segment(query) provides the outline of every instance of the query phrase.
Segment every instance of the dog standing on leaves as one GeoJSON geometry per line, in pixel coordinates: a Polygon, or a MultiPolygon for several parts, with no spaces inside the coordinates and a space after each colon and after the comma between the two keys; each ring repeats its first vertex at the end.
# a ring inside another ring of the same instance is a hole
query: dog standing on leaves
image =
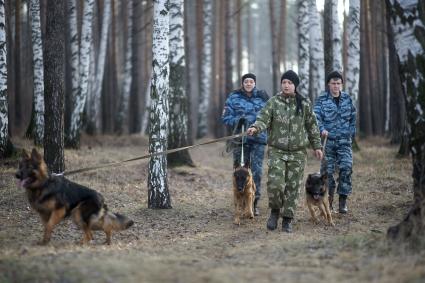
{"type": "Polygon", "coordinates": [[[306,189],[306,200],[308,208],[312,217],[313,222],[317,224],[318,222],[315,211],[314,210],[314,206],[318,207],[321,213],[329,225],[335,226],[332,217],[328,198],[329,194],[327,184],[327,175],[325,174],[321,175],[320,173],[314,173],[308,175],[305,187],[306,189]]]}
{"type": "Polygon", "coordinates": [[[103,230],[106,235],[106,244],[110,244],[112,232],[127,229],[135,223],[121,214],[109,212],[102,195],[96,191],[70,181],[61,176],[49,176],[46,163],[43,158],[35,148],[30,154],[24,150],[16,175],[20,186],[25,188],[30,205],[40,215],[44,228],[44,234],[40,244],[47,244],[50,240],[53,229],[60,222],[67,217],[71,216],[74,222],[85,233],[80,243],[85,244],[93,239],[92,230],[103,230]]]}
{"type": "Polygon", "coordinates": [[[254,218],[253,206],[255,197],[255,193],[256,189],[251,170],[250,170],[249,166],[239,166],[234,169],[233,178],[233,190],[235,210],[234,220],[234,224],[240,225],[240,219],[241,215],[247,217],[251,219],[254,218]]]}

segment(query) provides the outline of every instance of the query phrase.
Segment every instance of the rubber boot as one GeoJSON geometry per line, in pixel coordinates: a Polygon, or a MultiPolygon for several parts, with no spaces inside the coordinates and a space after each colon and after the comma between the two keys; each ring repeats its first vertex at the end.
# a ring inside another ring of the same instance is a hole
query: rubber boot
{"type": "Polygon", "coordinates": [[[287,217],[283,217],[282,224],[282,231],[283,231],[287,233],[292,233],[292,218],[287,217]]]}
{"type": "Polygon", "coordinates": [[[258,203],[259,199],[255,199],[254,202],[254,216],[259,216],[260,214],[258,206],[258,203]]]}
{"type": "Polygon", "coordinates": [[[267,222],[267,229],[270,230],[275,230],[277,227],[277,223],[279,218],[280,210],[281,209],[271,209],[270,217],[269,218],[267,222]]]}
{"type": "Polygon", "coordinates": [[[339,195],[339,213],[344,214],[346,214],[348,212],[347,203],[347,196],[345,195],[339,195]]]}

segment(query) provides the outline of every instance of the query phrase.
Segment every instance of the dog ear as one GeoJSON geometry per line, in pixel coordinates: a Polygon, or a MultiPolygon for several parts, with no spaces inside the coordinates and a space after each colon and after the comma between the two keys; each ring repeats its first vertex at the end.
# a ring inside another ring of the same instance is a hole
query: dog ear
{"type": "Polygon", "coordinates": [[[309,186],[311,183],[311,175],[313,174],[308,174],[308,176],[306,182],[306,186],[309,186]]]}
{"type": "Polygon", "coordinates": [[[38,162],[42,160],[42,156],[40,154],[37,150],[36,148],[33,148],[31,153],[31,157],[34,161],[38,161],[38,162]]]}
{"type": "Polygon", "coordinates": [[[327,172],[323,172],[321,176],[322,181],[325,182],[327,181],[328,177],[328,176],[327,172]]]}

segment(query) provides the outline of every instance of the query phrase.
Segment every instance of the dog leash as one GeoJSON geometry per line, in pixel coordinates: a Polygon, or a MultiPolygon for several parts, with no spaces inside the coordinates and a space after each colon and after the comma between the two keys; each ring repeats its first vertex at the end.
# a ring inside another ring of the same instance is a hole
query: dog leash
{"type": "Polygon", "coordinates": [[[119,166],[125,163],[150,158],[148,157],[153,157],[172,153],[201,146],[215,143],[232,139],[242,137],[242,138],[247,135],[243,130],[242,133],[224,137],[212,140],[205,142],[192,145],[173,149],[167,150],[160,152],[156,152],[133,158],[117,162],[113,162],[108,164],[101,165],[89,167],[68,171],[63,172],[55,175],[65,175],[67,176],[75,174],[104,168],[111,167],[119,166]]]}
{"type": "MultiPolygon", "coordinates": [[[[244,165],[244,140],[242,136],[241,147],[241,163],[240,161],[241,167],[244,167],[245,163],[244,165]]],[[[242,125],[241,132],[243,133],[245,132],[244,125],[242,125]]]]}

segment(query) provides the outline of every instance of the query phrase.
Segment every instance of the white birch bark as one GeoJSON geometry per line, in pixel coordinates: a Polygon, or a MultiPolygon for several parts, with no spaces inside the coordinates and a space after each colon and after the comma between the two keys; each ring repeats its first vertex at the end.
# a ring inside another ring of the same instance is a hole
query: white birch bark
{"type": "Polygon", "coordinates": [[[132,31],[133,19],[133,5],[132,0],[127,0],[127,12],[128,10],[127,19],[127,45],[125,53],[124,74],[124,80],[122,85],[121,96],[121,100],[117,120],[117,129],[119,133],[124,133],[124,125],[128,125],[129,108],[129,104],[130,90],[132,79],[132,47],[133,35],[132,31]]]}
{"type": "Polygon", "coordinates": [[[310,43],[310,85],[310,99],[314,102],[315,98],[325,89],[325,76],[324,49],[321,22],[319,13],[317,9],[316,0],[309,0],[309,7],[310,29],[309,35],[310,37],[309,41],[310,43]]]}
{"type": "Polygon", "coordinates": [[[102,23],[98,56],[97,61],[95,68],[94,81],[91,86],[90,97],[88,116],[89,123],[91,126],[94,134],[98,133],[100,129],[101,117],[101,101],[102,85],[104,77],[105,65],[107,50],[107,46],[108,38],[110,30],[111,22],[111,0],[104,0],[104,4],[102,18],[102,23]]]}
{"type": "Polygon", "coordinates": [[[7,146],[9,138],[8,127],[8,112],[7,89],[7,58],[6,39],[5,20],[5,16],[4,1],[2,0],[0,2],[0,156],[2,156],[6,151],[7,146]]]}
{"type": "Polygon", "coordinates": [[[423,4],[422,0],[390,0],[391,6],[391,22],[394,33],[394,41],[399,60],[399,65],[402,85],[406,97],[407,123],[407,129],[409,137],[409,145],[412,158],[413,168],[413,180],[414,202],[405,219],[397,225],[389,228],[388,232],[388,236],[393,239],[411,240],[411,243],[420,243],[423,239],[425,228],[425,135],[425,102],[423,98],[423,91],[425,88],[425,82],[423,64],[425,57],[424,43],[425,39],[425,16],[423,12],[423,4]]]}
{"type": "MultiPolygon", "coordinates": [[[[76,0],[68,0],[67,6],[68,8],[68,29],[70,41],[70,46],[71,58],[70,62],[71,76],[71,86],[72,90],[71,95],[71,99],[70,101],[72,105],[74,105],[76,96],[77,97],[79,89],[79,41],[77,19],[77,13],[76,0]]],[[[67,136],[70,129],[66,128],[67,136]]],[[[69,125],[66,126],[69,127],[69,125]]]]}
{"type": "Polygon", "coordinates": [[[85,3],[82,27],[80,48],[79,53],[79,89],[75,98],[74,108],[72,112],[71,119],[70,130],[68,140],[69,146],[74,147],[79,147],[79,137],[82,124],[82,117],[88,93],[88,86],[91,48],[92,36],[92,24],[93,16],[94,0],[87,0],[85,3]]]}
{"type": "Polygon", "coordinates": [[[346,78],[345,86],[347,91],[351,96],[355,105],[357,105],[358,99],[360,71],[360,0],[350,0],[349,3],[348,26],[347,28],[348,32],[347,37],[348,46],[347,55],[346,78]]]}
{"type": "Polygon", "coordinates": [[[212,0],[203,0],[203,41],[201,61],[201,80],[199,97],[198,114],[197,137],[200,138],[206,136],[208,131],[208,107],[210,99],[211,93],[211,82],[213,79],[211,72],[212,72],[212,50],[213,22],[213,17],[212,0]]]}
{"type": "Polygon", "coordinates": [[[310,63],[309,40],[309,15],[308,0],[298,0],[298,34],[299,42],[298,65],[299,63],[298,75],[300,79],[300,83],[297,89],[298,93],[305,97],[308,97],[309,87],[309,75],[310,63]]]}
{"type": "Polygon", "coordinates": [[[342,37],[340,25],[338,15],[338,0],[331,0],[331,10],[332,32],[332,46],[333,70],[343,71],[342,70],[342,44],[341,37],[342,37]]]}
{"type": "MultiPolygon", "coordinates": [[[[151,88],[151,100],[149,142],[149,152],[153,153],[167,150],[167,138],[169,111],[168,107],[169,81],[169,6],[167,0],[154,0],[153,33],[153,58],[152,62],[153,70],[153,76],[151,88]]],[[[171,208],[171,203],[168,189],[167,174],[167,159],[165,155],[152,156],[149,163],[148,186],[148,208],[171,208]]]]}
{"type": "Polygon", "coordinates": [[[34,125],[34,141],[36,145],[43,145],[44,131],[44,76],[43,61],[42,38],[41,34],[40,11],[40,4],[39,0],[31,0],[30,7],[32,38],[33,62],[34,74],[33,78],[34,82],[34,125]]]}

